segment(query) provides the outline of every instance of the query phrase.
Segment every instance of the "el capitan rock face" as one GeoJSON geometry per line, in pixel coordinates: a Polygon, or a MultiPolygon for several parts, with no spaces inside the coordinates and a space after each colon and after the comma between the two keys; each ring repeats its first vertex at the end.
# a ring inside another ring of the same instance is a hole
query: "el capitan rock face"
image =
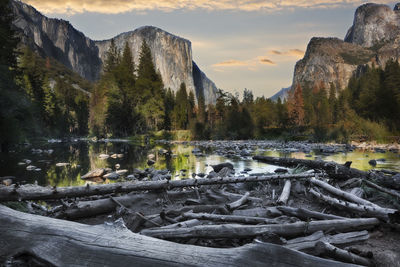
{"type": "Polygon", "coordinates": [[[386,62],[391,59],[396,60],[400,60],[400,10],[391,8],[385,5],[371,4],[366,4],[357,8],[355,15],[354,22],[347,34],[345,40],[341,40],[337,38],[312,38],[308,46],[304,58],[297,62],[294,70],[293,85],[300,84],[306,84],[311,85],[323,83],[327,89],[331,82],[340,90],[345,88],[348,84],[349,79],[355,74],[362,70],[364,65],[385,67],[386,62]]]}
{"type": "MultiPolygon", "coordinates": [[[[52,57],[88,80],[95,81],[99,79],[106,53],[112,40],[93,41],[77,30],[67,21],[47,18],[30,6],[18,1],[12,1],[13,10],[16,15],[14,25],[21,34],[23,42],[43,56],[52,57]]],[[[151,50],[156,69],[160,72],[165,88],[170,88],[176,92],[183,81],[189,91],[193,91],[198,98],[200,94],[204,95],[206,103],[215,103],[217,88],[197,66],[193,61],[190,41],[174,35],[155,27],[145,26],[130,32],[120,34],[114,38],[117,47],[121,49],[127,41],[131,48],[135,63],[138,64],[140,50],[143,40],[148,44],[151,50]]]]}

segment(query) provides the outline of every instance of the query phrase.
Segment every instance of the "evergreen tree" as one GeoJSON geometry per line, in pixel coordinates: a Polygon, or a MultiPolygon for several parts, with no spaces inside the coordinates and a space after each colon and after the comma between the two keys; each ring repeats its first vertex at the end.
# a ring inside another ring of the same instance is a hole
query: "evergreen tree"
{"type": "Polygon", "coordinates": [[[9,150],[10,145],[21,140],[25,135],[32,134],[30,122],[32,119],[30,106],[30,102],[25,96],[24,92],[16,83],[16,78],[18,74],[17,57],[16,47],[19,41],[12,27],[13,14],[8,0],[1,0],[0,5],[0,74],[0,152],[7,151],[9,150]]]}
{"type": "Polygon", "coordinates": [[[174,124],[176,129],[187,129],[188,124],[189,120],[189,112],[190,106],[186,89],[186,87],[185,83],[182,83],[179,90],[177,91],[176,96],[176,100],[174,110],[174,124]]]}

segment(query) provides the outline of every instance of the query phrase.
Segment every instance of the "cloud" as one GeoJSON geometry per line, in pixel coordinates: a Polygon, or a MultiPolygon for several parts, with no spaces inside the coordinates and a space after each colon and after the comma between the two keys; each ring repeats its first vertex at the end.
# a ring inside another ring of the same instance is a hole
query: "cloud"
{"type": "Polygon", "coordinates": [[[259,60],[261,64],[274,65],[276,65],[276,63],[271,60],[267,58],[260,58],[260,60],[259,60]]]}
{"type": "Polygon", "coordinates": [[[303,57],[305,52],[303,50],[299,49],[292,49],[285,51],[273,50],[269,51],[269,54],[273,55],[282,56],[298,57],[299,58],[303,57]]]}
{"type": "MultiPolygon", "coordinates": [[[[230,10],[253,11],[264,11],[271,12],[285,9],[304,8],[332,8],[348,6],[356,6],[366,2],[362,0],[216,0],[212,1],[206,0],[66,0],[23,0],[28,4],[32,5],[42,12],[47,13],[65,13],[72,14],[88,12],[93,12],[111,14],[115,14],[133,11],[160,10],[167,12],[180,9],[189,10],[201,9],[210,10],[230,10]]],[[[384,3],[388,4],[393,2],[390,0],[375,0],[376,3],[384,3]]]]}
{"type": "Polygon", "coordinates": [[[212,65],[215,67],[223,67],[240,66],[248,66],[250,65],[249,62],[247,62],[236,60],[229,60],[221,62],[212,65]]]}

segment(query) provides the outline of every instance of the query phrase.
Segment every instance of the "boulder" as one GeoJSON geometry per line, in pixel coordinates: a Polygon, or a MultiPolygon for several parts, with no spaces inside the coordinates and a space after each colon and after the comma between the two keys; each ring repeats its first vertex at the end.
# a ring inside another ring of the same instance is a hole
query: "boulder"
{"type": "Polygon", "coordinates": [[[231,169],[232,171],[234,168],[234,167],[231,163],[227,162],[226,163],[222,163],[215,165],[211,165],[211,166],[214,170],[215,172],[219,173],[222,169],[226,167],[227,168],[231,169]]]}
{"type": "Polygon", "coordinates": [[[371,166],[376,166],[377,165],[377,161],[373,159],[368,162],[371,166]]]}

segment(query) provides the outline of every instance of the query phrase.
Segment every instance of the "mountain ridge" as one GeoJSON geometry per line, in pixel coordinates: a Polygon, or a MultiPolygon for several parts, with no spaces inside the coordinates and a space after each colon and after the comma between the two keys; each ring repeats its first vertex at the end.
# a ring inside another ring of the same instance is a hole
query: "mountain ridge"
{"type": "Polygon", "coordinates": [[[313,37],[309,43],[304,57],[296,63],[293,77],[292,88],[298,84],[302,85],[315,86],[322,84],[328,89],[332,82],[338,91],[342,90],[346,88],[351,77],[361,73],[365,66],[372,66],[384,68],[387,61],[400,59],[400,11],[397,4],[393,10],[387,5],[368,3],[358,7],[355,12],[353,24],[347,32],[346,36],[343,40],[338,38],[331,38],[313,37]]]}
{"type": "Polygon", "coordinates": [[[91,40],[65,20],[46,17],[33,7],[22,2],[13,0],[11,5],[16,16],[14,25],[21,36],[23,42],[44,57],[50,57],[55,59],[88,80],[95,81],[99,79],[106,52],[112,39],[116,40],[117,47],[122,49],[125,42],[129,43],[136,63],[137,63],[142,42],[146,41],[151,50],[156,69],[160,72],[165,88],[170,88],[176,92],[183,81],[186,85],[187,90],[195,93],[196,98],[203,94],[206,104],[215,103],[216,99],[217,87],[205,74],[196,76],[196,82],[193,74],[194,64],[191,45],[190,41],[153,26],[143,26],[131,31],[121,33],[110,39],[100,40],[91,40]]]}

